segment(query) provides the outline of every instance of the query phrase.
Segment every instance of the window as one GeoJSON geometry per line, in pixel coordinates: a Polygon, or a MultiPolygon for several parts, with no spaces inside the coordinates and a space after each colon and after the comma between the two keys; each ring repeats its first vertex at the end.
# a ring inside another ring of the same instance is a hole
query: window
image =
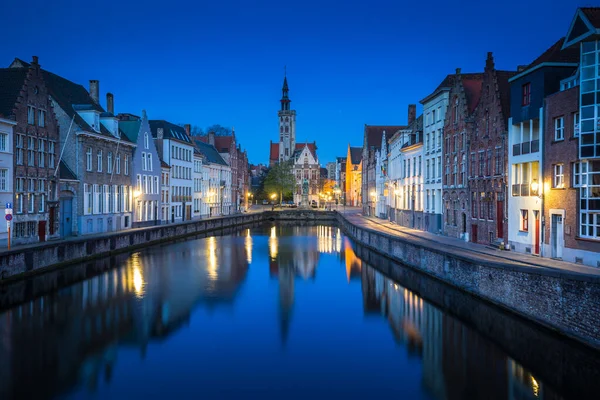
{"type": "Polygon", "coordinates": [[[528,210],[521,209],[520,212],[520,230],[526,232],[528,231],[528,210]]]}
{"type": "Polygon", "coordinates": [[[459,104],[459,102],[458,97],[455,98],[454,111],[454,123],[458,123],[459,104]]]}
{"type": "Polygon", "coordinates": [[[121,166],[120,155],[121,154],[117,153],[116,158],[116,174],[120,174],[121,170],[121,166]]]}
{"type": "Polygon", "coordinates": [[[28,135],[28,166],[34,166],[35,164],[35,138],[33,137],[29,137],[28,135]]]}
{"type": "Polygon", "coordinates": [[[430,161],[428,160],[426,160],[426,164],[425,175],[426,180],[429,180],[430,175],[430,161]]]}
{"type": "Polygon", "coordinates": [[[588,164],[584,160],[580,162],[576,162],[572,164],[572,171],[573,181],[572,183],[573,187],[580,187],[587,184],[587,170],[588,164]]]}
{"type": "Polygon", "coordinates": [[[491,192],[489,192],[488,195],[488,201],[489,199],[488,208],[488,220],[494,220],[494,212],[495,208],[491,205],[496,204],[492,201],[494,201],[494,194],[491,192]]]}
{"type": "Polygon", "coordinates": [[[142,170],[144,171],[148,170],[147,169],[146,153],[142,152],[142,170]]]}
{"type": "Polygon", "coordinates": [[[149,149],[149,136],[147,132],[144,135],[144,139],[145,149],[149,149]]]}
{"type": "Polygon", "coordinates": [[[31,106],[28,106],[27,111],[28,124],[31,125],[35,125],[35,108],[31,106]]]}
{"type": "Polygon", "coordinates": [[[580,235],[583,237],[587,237],[596,239],[600,239],[600,213],[581,212],[580,217],[580,235]]]}
{"type": "Polygon", "coordinates": [[[527,83],[522,86],[522,106],[526,106],[530,105],[531,97],[531,83],[527,83]]]}
{"type": "MultiPolygon", "coordinates": [[[[160,193],[159,188],[159,180],[158,176],[154,176],[154,192],[155,194],[159,194],[160,193]]],[[[198,185],[198,191],[200,191],[200,185],[198,185]]]]}
{"type": "Polygon", "coordinates": [[[136,180],[136,184],[137,190],[141,192],[142,190],[142,186],[141,175],[139,174],[137,174],[136,180]]]}
{"type": "Polygon", "coordinates": [[[580,120],[579,116],[580,116],[579,112],[575,112],[577,113],[574,113],[573,120],[574,127],[573,128],[573,136],[575,137],[579,137],[579,124],[580,120]]]}
{"type": "Polygon", "coordinates": [[[563,117],[559,117],[554,119],[555,131],[555,135],[554,140],[557,141],[564,140],[564,119],[563,117]]]}
{"type": "Polygon", "coordinates": [[[16,147],[17,151],[16,158],[16,164],[19,165],[23,165],[24,161],[24,135],[20,134],[16,134],[16,147]]]}
{"type": "Polygon", "coordinates": [[[46,112],[43,110],[39,110],[38,119],[38,125],[41,127],[45,127],[45,118],[46,112]]]}
{"type": "Polygon", "coordinates": [[[564,177],[563,164],[557,164],[553,165],[553,188],[564,188],[564,177]]]}
{"type": "Polygon", "coordinates": [[[482,151],[480,151],[479,154],[479,176],[484,176],[485,162],[485,153],[482,151]]]}
{"type": "Polygon", "coordinates": [[[106,213],[107,211],[107,205],[108,189],[107,191],[108,186],[106,185],[100,185],[99,205],[98,206],[99,213],[106,213]]]}
{"type": "Polygon", "coordinates": [[[439,156],[438,159],[438,178],[441,178],[442,173],[442,169],[441,156],[439,156]]]}
{"type": "Polygon", "coordinates": [[[485,192],[480,192],[479,197],[479,218],[482,219],[484,218],[485,214],[485,206],[487,205],[485,197],[485,192]]]}
{"type": "Polygon", "coordinates": [[[91,185],[87,184],[84,184],[84,215],[88,215],[92,213],[92,207],[93,201],[92,196],[91,185]]]}
{"type": "Polygon", "coordinates": [[[38,139],[38,166],[43,168],[45,165],[45,146],[46,140],[42,139],[38,139]]]}
{"type": "Polygon", "coordinates": [[[112,164],[113,160],[113,156],[112,152],[109,152],[107,156],[107,173],[112,173],[113,166],[112,164]]]}
{"type": "Polygon", "coordinates": [[[39,212],[41,213],[45,212],[45,194],[41,194],[40,197],[39,212]]]}
{"type": "Polygon", "coordinates": [[[31,193],[29,193],[28,196],[28,213],[34,213],[35,211],[35,194],[31,193]]]}
{"type": "Polygon", "coordinates": [[[100,188],[98,184],[94,184],[93,187],[93,214],[97,214],[101,213],[100,206],[100,201],[101,197],[100,188]]]}
{"type": "Polygon", "coordinates": [[[49,141],[48,144],[48,167],[51,168],[55,168],[55,142],[53,141],[49,141]]]}
{"type": "Polygon", "coordinates": [[[92,171],[92,149],[90,148],[88,148],[86,152],[86,170],[88,171],[92,171]]]}
{"type": "Polygon", "coordinates": [[[473,219],[477,218],[477,194],[476,192],[472,192],[471,197],[471,208],[472,206],[471,215],[473,219]]]}
{"type": "Polygon", "coordinates": [[[17,213],[19,214],[23,213],[23,202],[24,194],[22,193],[16,195],[17,205],[17,213]]]}
{"type": "Polygon", "coordinates": [[[0,151],[5,152],[7,151],[8,145],[8,135],[5,133],[0,132],[0,151]]]}
{"type": "Polygon", "coordinates": [[[0,169],[0,192],[8,192],[8,169],[0,169]]]}
{"type": "Polygon", "coordinates": [[[499,147],[495,149],[495,169],[494,174],[498,175],[502,174],[504,159],[502,152],[502,148],[499,147]]]}
{"type": "Polygon", "coordinates": [[[102,150],[99,150],[97,154],[97,172],[102,172],[102,166],[103,162],[102,157],[102,150]]]}
{"type": "Polygon", "coordinates": [[[124,166],[124,173],[125,175],[129,175],[129,159],[128,155],[125,155],[124,166]]]}
{"type": "Polygon", "coordinates": [[[151,171],[153,170],[152,161],[152,154],[148,153],[147,156],[147,158],[148,170],[151,171]]]}

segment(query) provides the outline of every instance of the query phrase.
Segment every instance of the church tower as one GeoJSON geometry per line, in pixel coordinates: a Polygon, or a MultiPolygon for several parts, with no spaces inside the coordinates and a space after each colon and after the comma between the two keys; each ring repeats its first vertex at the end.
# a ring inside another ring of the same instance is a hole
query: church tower
{"type": "Polygon", "coordinates": [[[293,154],[295,149],[296,124],[295,126],[296,118],[296,110],[290,110],[290,105],[291,101],[288,96],[289,89],[286,75],[284,75],[284,79],[282,91],[281,108],[278,113],[279,119],[279,129],[280,133],[279,148],[279,161],[288,161],[293,154]]]}

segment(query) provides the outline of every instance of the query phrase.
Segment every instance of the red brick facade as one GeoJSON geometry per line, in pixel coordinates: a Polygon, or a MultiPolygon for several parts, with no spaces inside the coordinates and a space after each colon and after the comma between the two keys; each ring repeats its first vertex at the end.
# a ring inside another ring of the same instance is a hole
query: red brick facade
{"type": "Polygon", "coordinates": [[[35,56],[25,75],[25,80],[13,110],[17,124],[14,130],[14,185],[15,193],[13,203],[14,216],[12,234],[15,243],[26,243],[46,240],[50,237],[58,236],[58,205],[56,193],[58,173],[55,177],[55,171],[58,164],[59,146],[58,126],[37,58],[35,56]]]}
{"type": "Polygon", "coordinates": [[[468,231],[467,221],[469,214],[468,167],[469,163],[468,154],[468,139],[473,128],[472,114],[477,104],[481,90],[482,74],[461,74],[461,70],[457,68],[453,86],[449,96],[449,104],[444,123],[442,150],[443,174],[443,220],[442,225],[444,234],[452,237],[463,238],[468,231]]]}
{"type": "Polygon", "coordinates": [[[507,243],[508,238],[506,208],[506,187],[508,155],[507,150],[507,122],[509,111],[510,87],[508,81],[516,72],[495,70],[492,53],[488,53],[482,81],[480,101],[473,115],[473,128],[470,133],[470,147],[469,194],[471,209],[467,220],[470,237],[470,241],[485,244],[491,244],[497,240],[507,243]]]}
{"type": "MultiPolygon", "coordinates": [[[[579,110],[579,86],[550,95],[545,100],[546,110],[545,114],[544,161],[543,173],[544,179],[544,214],[546,222],[544,228],[544,244],[549,246],[552,252],[552,210],[564,211],[563,224],[564,236],[564,247],[570,249],[600,252],[600,242],[579,238],[579,212],[578,201],[580,188],[575,187],[574,174],[578,158],[579,140],[574,131],[574,123],[575,115],[579,110]],[[559,117],[563,117],[564,125],[564,140],[555,141],[554,122],[559,117]],[[557,165],[562,165],[563,178],[562,176],[563,187],[560,187],[560,178],[555,177],[555,169],[557,165]]],[[[575,261],[573,258],[567,261],[575,261]]]]}

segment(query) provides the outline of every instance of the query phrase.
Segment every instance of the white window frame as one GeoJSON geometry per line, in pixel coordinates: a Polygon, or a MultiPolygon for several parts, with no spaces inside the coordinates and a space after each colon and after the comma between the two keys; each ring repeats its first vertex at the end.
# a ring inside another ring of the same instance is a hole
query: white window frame
{"type": "Polygon", "coordinates": [[[112,163],[113,159],[113,155],[112,152],[108,152],[107,157],[107,173],[112,173],[113,167],[112,163]]]}
{"type": "Polygon", "coordinates": [[[124,170],[124,175],[129,175],[129,156],[127,155],[125,155],[124,170]]]}
{"type": "Polygon", "coordinates": [[[556,141],[560,141],[564,140],[564,117],[558,117],[554,119],[554,127],[555,125],[554,132],[554,140],[556,141]]]}
{"type": "Polygon", "coordinates": [[[0,192],[9,192],[9,181],[8,170],[7,168],[3,168],[1,169],[0,170],[0,192]]]}
{"type": "Polygon", "coordinates": [[[557,189],[561,189],[564,188],[564,164],[560,163],[561,164],[554,164],[553,167],[553,188],[557,189]]]}
{"type": "Polygon", "coordinates": [[[97,172],[102,172],[103,168],[103,155],[102,150],[98,150],[97,155],[97,172]]]}
{"type": "Polygon", "coordinates": [[[86,171],[92,171],[93,166],[92,157],[93,151],[91,147],[88,147],[87,151],[86,152],[86,171]]]}
{"type": "Polygon", "coordinates": [[[120,153],[117,153],[116,158],[116,164],[115,169],[116,174],[120,174],[121,170],[121,166],[120,153]]]}
{"type": "Polygon", "coordinates": [[[580,119],[580,114],[581,113],[577,112],[573,114],[573,137],[579,137],[580,119]]]}
{"type": "Polygon", "coordinates": [[[32,106],[27,106],[27,121],[29,125],[35,125],[35,108],[32,106]]]}
{"type": "Polygon", "coordinates": [[[55,141],[48,141],[48,167],[51,168],[55,168],[55,141]]]}
{"type": "Polygon", "coordinates": [[[41,109],[39,109],[38,116],[38,126],[43,127],[45,127],[45,121],[46,111],[41,109]]]}

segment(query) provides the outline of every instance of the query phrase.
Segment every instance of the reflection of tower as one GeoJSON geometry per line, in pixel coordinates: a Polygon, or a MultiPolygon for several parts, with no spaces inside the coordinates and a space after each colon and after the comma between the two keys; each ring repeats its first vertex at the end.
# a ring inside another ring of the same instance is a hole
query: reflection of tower
{"type": "Polygon", "coordinates": [[[376,273],[374,269],[369,267],[361,268],[361,282],[363,298],[363,308],[365,314],[379,313],[381,309],[381,299],[377,295],[375,287],[375,275],[376,273]]]}
{"type": "Polygon", "coordinates": [[[293,308],[294,298],[294,272],[292,268],[285,266],[287,267],[280,268],[278,277],[279,283],[279,295],[281,340],[284,345],[286,343],[289,332],[289,327],[291,320],[291,316],[293,308]]]}

